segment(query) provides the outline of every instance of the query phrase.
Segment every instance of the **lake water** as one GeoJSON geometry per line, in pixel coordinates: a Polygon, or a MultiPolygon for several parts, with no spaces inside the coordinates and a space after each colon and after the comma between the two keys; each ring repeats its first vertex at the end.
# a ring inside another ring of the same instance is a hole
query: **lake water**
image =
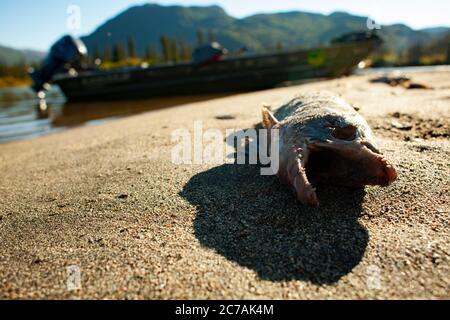
{"type": "Polygon", "coordinates": [[[40,101],[31,89],[25,87],[0,89],[0,143],[31,138],[80,126],[93,125],[122,117],[158,109],[217,98],[225,95],[210,95],[175,97],[149,99],[147,100],[76,103],[68,103],[60,90],[55,86],[46,94],[46,109],[41,107],[40,101]]]}
{"type": "MultiPolygon", "coordinates": [[[[40,102],[32,90],[28,88],[14,88],[0,89],[0,143],[22,139],[26,139],[79,126],[92,125],[118,118],[157,109],[216,98],[225,95],[211,95],[162,98],[148,100],[86,103],[67,103],[62,93],[55,86],[47,94],[46,101],[47,105],[46,109],[40,107],[40,102]]],[[[413,72],[450,71],[450,66],[433,66],[427,67],[383,68],[376,69],[358,70],[356,74],[381,74],[388,73],[398,70],[404,73],[413,72]]]]}

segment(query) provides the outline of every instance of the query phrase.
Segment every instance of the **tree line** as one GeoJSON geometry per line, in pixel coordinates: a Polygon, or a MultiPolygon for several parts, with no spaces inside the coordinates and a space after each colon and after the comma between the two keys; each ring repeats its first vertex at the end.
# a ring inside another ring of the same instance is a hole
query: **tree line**
{"type": "MultiPolygon", "coordinates": [[[[154,44],[147,46],[143,53],[138,53],[133,36],[129,36],[123,43],[115,43],[112,47],[106,46],[101,51],[96,44],[92,48],[87,62],[91,64],[98,58],[107,67],[112,67],[122,65],[138,64],[145,62],[152,64],[171,62],[176,62],[191,61],[193,49],[189,42],[183,39],[178,39],[165,35],[161,35],[159,42],[159,46],[154,44]]],[[[432,42],[425,45],[418,43],[400,53],[393,52],[382,48],[371,56],[375,66],[428,65],[445,63],[450,64],[450,32],[432,42]]],[[[38,65],[30,65],[23,59],[12,65],[8,64],[0,60],[0,77],[22,78],[28,78],[29,69],[38,65]]],[[[198,30],[196,35],[197,41],[196,45],[200,46],[210,42],[216,41],[215,35],[211,32],[206,32],[202,30],[198,30]]],[[[274,44],[272,51],[278,52],[283,50],[283,45],[280,41],[274,44]]]]}
{"type": "MultiPolygon", "coordinates": [[[[125,42],[117,42],[112,45],[108,45],[101,51],[97,45],[93,45],[90,60],[95,62],[95,59],[99,59],[103,62],[119,63],[128,60],[142,60],[152,64],[163,62],[177,62],[190,61],[192,58],[193,48],[189,42],[184,39],[178,39],[164,34],[159,37],[159,48],[153,44],[146,47],[143,53],[139,54],[136,47],[136,43],[133,36],[129,36],[125,42]]],[[[197,39],[197,46],[216,41],[215,35],[210,31],[207,33],[199,28],[196,35],[197,39]]]]}
{"type": "Polygon", "coordinates": [[[163,34],[160,38],[161,51],[160,51],[153,45],[148,45],[143,54],[138,54],[133,37],[129,37],[125,44],[117,42],[112,46],[106,46],[103,51],[99,50],[97,45],[94,45],[91,53],[89,59],[94,62],[98,58],[104,63],[106,62],[115,63],[139,61],[145,61],[151,64],[155,64],[161,62],[178,62],[191,60],[192,56],[192,48],[187,41],[175,39],[163,34]]]}
{"type": "MultiPolygon", "coordinates": [[[[135,40],[133,36],[129,36],[123,44],[118,42],[111,46],[107,46],[101,51],[98,46],[94,44],[89,55],[86,62],[93,64],[97,58],[103,63],[109,64],[113,66],[124,64],[139,64],[142,62],[146,62],[150,64],[155,64],[163,62],[176,62],[191,61],[193,49],[188,41],[171,37],[167,35],[161,35],[159,42],[160,49],[154,45],[148,45],[143,54],[139,54],[137,49],[135,40]]],[[[7,77],[24,79],[29,77],[30,68],[38,68],[38,63],[29,64],[23,59],[14,64],[8,64],[0,59],[0,77],[7,77]]],[[[211,32],[206,33],[199,29],[197,32],[197,45],[200,46],[216,40],[215,35],[211,32]]]]}
{"type": "Polygon", "coordinates": [[[19,62],[11,65],[6,63],[2,61],[0,61],[0,77],[25,78],[29,75],[28,74],[30,66],[24,61],[26,60],[22,60],[19,62]]]}
{"type": "Polygon", "coordinates": [[[401,52],[395,52],[388,50],[383,46],[372,55],[375,67],[394,66],[412,66],[429,65],[450,64],[450,32],[426,44],[420,43],[416,43],[401,52]]]}

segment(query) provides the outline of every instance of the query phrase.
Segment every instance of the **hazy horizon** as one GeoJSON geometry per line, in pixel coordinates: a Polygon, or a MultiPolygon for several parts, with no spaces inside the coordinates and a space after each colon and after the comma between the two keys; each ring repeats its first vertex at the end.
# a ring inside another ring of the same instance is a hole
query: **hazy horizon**
{"type": "Polygon", "coordinates": [[[299,5],[298,1],[287,0],[277,4],[267,0],[262,0],[255,4],[247,4],[237,0],[219,0],[215,1],[203,0],[184,0],[172,1],[168,0],[150,1],[128,0],[98,0],[94,2],[87,0],[70,0],[57,1],[45,0],[35,3],[22,0],[0,2],[0,19],[2,25],[0,29],[0,45],[21,49],[26,49],[46,51],[51,44],[63,34],[71,33],[77,36],[88,35],[107,20],[112,18],[131,7],[151,3],[166,6],[172,5],[191,6],[204,6],[217,5],[221,7],[231,16],[238,18],[242,18],[256,14],[295,11],[311,12],[327,15],[333,12],[342,11],[354,15],[369,16],[378,23],[388,25],[402,23],[416,30],[443,26],[450,27],[450,20],[445,13],[450,12],[450,1],[442,0],[433,0],[426,3],[417,1],[407,1],[401,0],[393,2],[386,0],[380,0],[375,4],[369,4],[354,0],[348,0],[337,3],[329,0],[305,1],[299,5]],[[66,22],[68,16],[67,9],[70,5],[77,5],[81,10],[81,22],[80,29],[72,32],[67,29],[66,22]]]}

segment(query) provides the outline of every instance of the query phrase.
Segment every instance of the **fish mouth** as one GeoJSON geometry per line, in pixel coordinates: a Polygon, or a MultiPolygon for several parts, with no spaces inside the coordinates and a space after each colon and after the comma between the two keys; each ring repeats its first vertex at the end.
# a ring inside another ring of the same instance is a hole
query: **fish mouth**
{"type": "Polygon", "coordinates": [[[309,153],[308,159],[305,166],[307,176],[312,184],[327,183],[356,187],[363,187],[366,185],[372,185],[387,186],[394,182],[397,178],[397,173],[395,169],[387,159],[372,144],[362,141],[363,142],[346,144],[338,143],[317,143],[308,147],[309,153]]]}

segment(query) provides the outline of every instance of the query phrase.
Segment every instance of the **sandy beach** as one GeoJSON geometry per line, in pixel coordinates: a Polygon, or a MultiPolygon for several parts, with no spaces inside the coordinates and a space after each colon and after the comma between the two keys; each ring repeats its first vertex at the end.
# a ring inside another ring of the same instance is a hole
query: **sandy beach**
{"type": "Polygon", "coordinates": [[[202,101],[150,112],[94,126],[82,127],[30,140],[0,144],[0,298],[5,299],[117,299],[417,299],[449,299],[450,277],[449,235],[450,93],[450,71],[409,73],[414,81],[428,85],[434,89],[407,89],[369,81],[374,75],[360,75],[202,101]],[[318,187],[321,207],[312,209],[299,204],[290,192],[274,176],[260,176],[258,166],[242,165],[174,165],[171,161],[171,133],[178,128],[192,128],[195,120],[202,120],[205,128],[251,128],[260,123],[260,105],[264,102],[276,108],[296,93],[327,90],[337,93],[356,106],[372,127],[381,148],[398,170],[399,179],[387,188],[367,187],[362,191],[329,186],[318,187]],[[80,287],[70,291],[67,269],[70,265],[79,268],[81,277],[80,287]]]}

